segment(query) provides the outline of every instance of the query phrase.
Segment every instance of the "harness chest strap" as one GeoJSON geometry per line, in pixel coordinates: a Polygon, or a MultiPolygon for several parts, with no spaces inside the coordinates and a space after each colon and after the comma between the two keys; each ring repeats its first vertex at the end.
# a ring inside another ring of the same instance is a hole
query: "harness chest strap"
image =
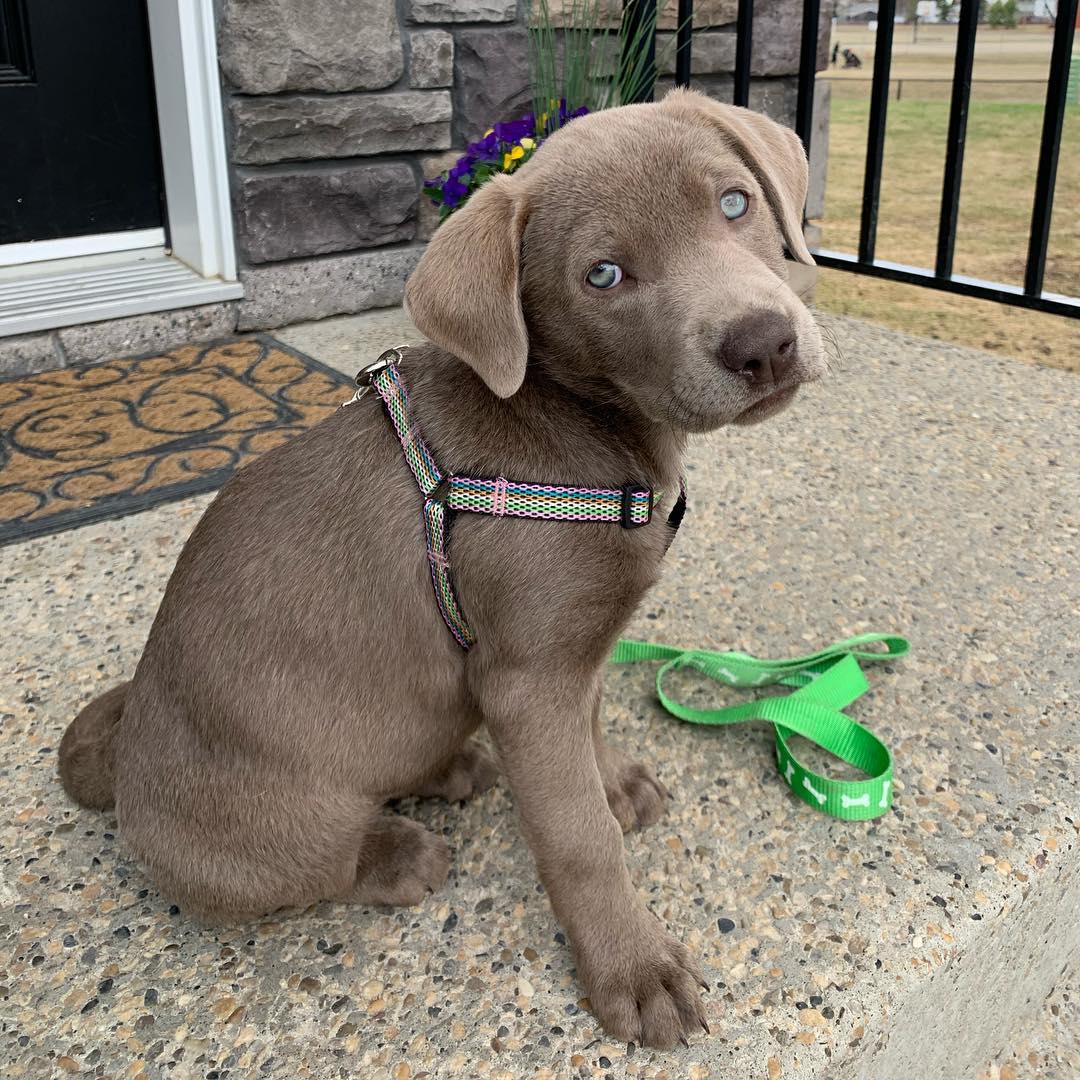
{"type": "MultiPolygon", "coordinates": [[[[449,512],[456,511],[542,520],[605,522],[631,529],[645,526],[651,521],[654,504],[661,496],[642,484],[626,483],[620,488],[590,488],[522,483],[501,478],[478,478],[443,474],[412,417],[408,392],[396,362],[401,360],[400,350],[390,350],[356,377],[361,387],[351,401],[359,400],[368,384],[383,401],[407,463],[423,496],[423,513],[428,553],[438,607],[446,624],[459,644],[467,650],[475,643],[475,636],[465,619],[452,584],[448,554],[449,512]]],[[[685,508],[685,494],[681,491],[668,523],[677,529],[685,508]]]]}

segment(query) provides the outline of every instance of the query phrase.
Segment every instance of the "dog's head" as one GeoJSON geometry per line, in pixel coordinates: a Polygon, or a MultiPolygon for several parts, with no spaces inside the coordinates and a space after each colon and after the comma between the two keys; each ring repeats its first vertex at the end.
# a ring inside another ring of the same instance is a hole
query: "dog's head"
{"type": "Polygon", "coordinates": [[[648,418],[687,431],[707,431],[728,422],[753,423],[790,402],[799,384],[824,374],[822,342],[812,317],[789,285],[783,247],[799,262],[814,265],[801,234],[808,164],[795,133],[752,111],[723,105],[691,91],[674,91],[658,104],[627,106],[581,117],[547,140],[521,172],[489,181],[437,231],[405,290],[409,312],[422,333],[469,364],[498,396],[509,397],[521,387],[529,362],[588,398],[633,406],[648,418]]]}

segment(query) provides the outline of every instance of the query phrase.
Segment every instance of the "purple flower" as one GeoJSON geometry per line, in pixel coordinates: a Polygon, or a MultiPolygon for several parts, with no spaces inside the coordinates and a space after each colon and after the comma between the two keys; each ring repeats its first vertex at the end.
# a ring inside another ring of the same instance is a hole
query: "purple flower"
{"type": "Polygon", "coordinates": [[[499,122],[481,139],[468,145],[465,153],[442,175],[425,182],[426,195],[443,208],[443,216],[467,200],[472,190],[495,171],[506,171],[514,166],[508,160],[515,162],[533,148],[520,147],[522,139],[533,138],[538,145],[552,130],[589,111],[585,106],[570,110],[564,98],[559,104],[557,125],[553,116],[542,125],[546,130],[538,130],[535,114],[529,113],[516,120],[499,122]]]}
{"type": "Polygon", "coordinates": [[[444,205],[451,207],[455,207],[460,201],[468,195],[468,187],[456,179],[448,179],[444,184],[442,188],[442,198],[444,205]]]}
{"type": "Polygon", "coordinates": [[[586,106],[582,106],[574,110],[569,110],[566,100],[560,100],[559,113],[560,123],[565,123],[574,118],[587,114],[589,110],[586,106]]]}
{"type": "Polygon", "coordinates": [[[493,134],[498,140],[513,143],[519,142],[521,138],[527,137],[533,134],[534,126],[531,114],[518,120],[507,122],[498,123],[494,126],[493,134]]]}
{"type": "Polygon", "coordinates": [[[499,140],[494,131],[482,139],[469,145],[467,149],[466,158],[470,159],[470,165],[477,160],[490,160],[498,156],[498,144],[499,140]]]}

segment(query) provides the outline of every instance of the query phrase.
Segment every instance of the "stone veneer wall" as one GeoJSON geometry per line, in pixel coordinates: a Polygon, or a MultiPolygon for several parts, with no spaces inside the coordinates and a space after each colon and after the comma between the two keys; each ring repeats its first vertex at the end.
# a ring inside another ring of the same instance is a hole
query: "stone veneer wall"
{"type": "MultiPolygon", "coordinates": [[[[404,282],[438,221],[434,210],[420,192],[422,180],[450,165],[461,148],[497,120],[514,118],[529,107],[526,25],[529,0],[219,0],[219,43],[237,245],[245,294],[239,302],[133,317],[0,341],[0,371],[25,371],[157,348],[400,303],[404,282]]],[[[751,105],[788,124],[794,118],[802,6],[794,0],[756,0],[754,22],[751,105]]],[[[737,0],[697,0],[693,57],[693,84],[722,100],[731,100],[737,0]]],[[[831,3],[822,4],[820,67],[825,66],[831,3]]],[[[675,0],[666,0],[660,22],[667,38],[675,24],[675,0]]],[[[658,85],[658,94],[671,84],[671,66],[658,85]]],[[[818,163],[817,193],[823,188],[823,163],[818,163]]],[[[606,0],[614,14],[621,0],[606,0]]]]}
{"type": "Polygon", "coordinates": [[[245,297],[238,305],[238,330],[251,330],[396,303],[429,231],[420,221],[423,156],[454,145],[454,89],[462,44],[455,38],[503,24],[513,25],[519,14],[515,0],[222,0],[218,46],[226,96],[237,239],[245,297]]]}

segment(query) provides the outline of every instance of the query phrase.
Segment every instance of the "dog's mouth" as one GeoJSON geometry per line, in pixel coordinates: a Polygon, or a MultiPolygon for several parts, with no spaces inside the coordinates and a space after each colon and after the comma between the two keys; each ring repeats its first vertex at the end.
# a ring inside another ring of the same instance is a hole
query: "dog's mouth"
{"type": "Polygon", "coordinates": [[[736,416],[732,422],[739,425],[755,424],[772,416],[781,411],[789,405],[796,395],[799,389],[799,383],[775,390],[760,399],[736,416]]]}

